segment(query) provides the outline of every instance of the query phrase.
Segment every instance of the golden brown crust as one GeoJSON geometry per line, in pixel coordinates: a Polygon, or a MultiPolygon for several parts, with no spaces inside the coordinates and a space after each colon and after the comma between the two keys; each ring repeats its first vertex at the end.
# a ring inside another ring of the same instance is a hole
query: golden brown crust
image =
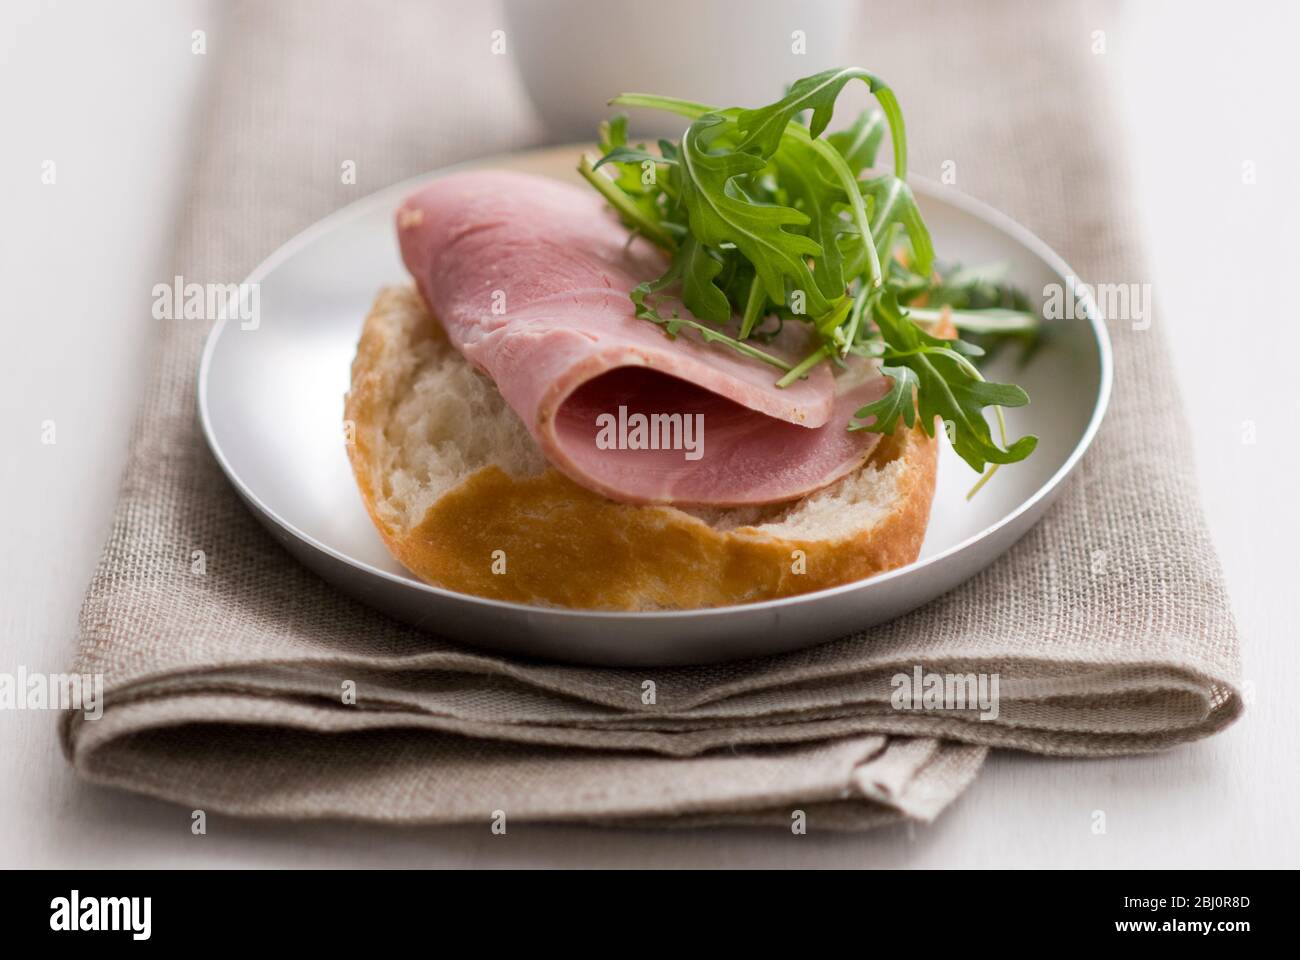
{"type": "Polygon", "coordinates": [[[354,362],[344,418],[354,424],[348,452],[364,503],[389,549],[404,566],[429,583],[459,592],[534,605],[621,610],[689,609],[753,602],[809,592],[869,577],[915,561],[924,538],[935,486],[938,443],[917,427],[883,439],[862,469],[874,469],[890,461],[901,460],[894,500],[886,513],[865,529],[827,539],[785,538],[749,525],[724,531],[674,507],[632,505],[611,501],[582,487],[550,467],[535,476],[513,477],[495,465],[478,469],[436,500],[409,530],[379,508],[385,486],[377,453],[401,378],[382,366],[392,347],[380,322],[384,312],[401,307],[386,292],[379,297],[367,320],[354,362]]]}

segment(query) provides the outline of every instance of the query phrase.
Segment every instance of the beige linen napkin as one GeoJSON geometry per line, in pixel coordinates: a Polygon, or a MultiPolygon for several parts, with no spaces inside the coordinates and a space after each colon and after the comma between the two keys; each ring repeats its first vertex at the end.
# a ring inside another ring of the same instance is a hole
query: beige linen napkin
{"type": "MultiPolygon", "coordinates": [[[[1187,438],[1157,319],[1150,331],[1112,323],[1117,380],[1111,410],[1094,447],[1047,517],[1009,553],[969,583],[918,611],[872,631],[781,658],[701,668],[606,670],[512,660],[475,651],[395,623],[340,595],[292,560],[247,513],[209,455],[195,422],[195,372],[206,325],[184,320],[158,324],[159,355],[136,430],[112,534],[84,605],[77,670],[106,677],[104,717],[64,716],[64,746],[76,770],[92,780],[236,815],[430,822],[549,819],[666,823],[791,822],[792,810],[805,810],[811,826],[859,828],[903,817],[930,820],[973,779],[990,745],[1063,755],[1104,755],[1160,749],[1221,730],[1241,709],[1236,631],[1192,483],[1187,438]],[[892,710],[890,677],[920,665],[927,671],[1000,675],[1000,715],[892,710]],[[191,574],[190,552],[206,551],[206,575],[191,574]],[[356,682],[357,704],[340,703],[343,681],[356,682]],[[656,682],[656,704],[641,703],[643,680],[656,682]]],[[[357,196],[442,164],[538,142],[541,137],[508,58],[490,55],[488,38],[502,18],[488,3],[377,5],[280,3],[240,6],[208,32],[209,55],[220,59],[197,147],[198,169],[178,241],[176,270],[188,280],[234,282],[296,231],[357,196]],[[355,160],[359,184],[340,183],[343,161],[355,160]]],[[[859,56],[901,91],[920,174],[955,160],[960,189],[993,203],[1043,236],[1089,281],[1144,281],[1114,164],[1118,147],[1104,88],[1106,61],[1089,50],[1099,11],[1034,4],[911,4],[867,7],[859,56]]]]}

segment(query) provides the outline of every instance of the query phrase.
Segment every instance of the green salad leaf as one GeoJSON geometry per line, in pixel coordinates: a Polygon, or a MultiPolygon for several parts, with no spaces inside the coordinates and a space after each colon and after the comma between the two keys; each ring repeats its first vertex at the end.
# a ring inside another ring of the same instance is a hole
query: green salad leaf
{"type": "MultiPolygon", "coordinates": [[[[810,216],[789,206],[755,202],[736,181],[759,171],[766,165],[764,159],[743,151],[711,151],[710,146],[726,129],[727,122],[720,114],[707,114],[692,124],[685,134],[681,145],[682,203],[687,210],[690,232],[702,243],[715,248],[730,243],[751,263],[772,303],[784,304],[786,277],[807,291],[816,289],[806,258],[820,256],[823,249],[810,237],[784,228],[809,224],[810,216]]],[[[694,310],[694,304],[687,298],[687,308],[694,310]]],[[[824,308],[824,301],[819,298],[818,305],[824,308]]]]}
{"type": "Polygon", "coordinates": [[[1025,406],[1030,400],[1024,390],[1014,385],[987,382],[971,361],[984,351],[964,341],[941,339],[926,332],[906,315],[892,291],[883,296],[875,316],[886,347],[882,355],[882,372],[894,378],[890,393],[886,397],[857,411],[851,428],[891,433],[899,418],[910,428],[918,415],[923,429],[933,437],[936,419],[942,421],[955,451],[976,470],[983,472],[986,463],[1003,464],[1025,459],[1036,447],[1037,437],[1024,436],[1006,448],[994,443],[983,409],[990,406],[1000,408],[1025,406]],[[862,422],[870,416],[872,424],[862,422]]]}
{"type": "Polygon", "coordinates": [[[988,382],[976,363],[1003,342],[1019,341],[1028,356],[1039,336],[1039,319],[1024,295],[1003,283],[996,269],[939,265],[928,229],[907,181],[907,145],[902,113],[893,91],[879,78],[858,67],[832,69],[794,82],[780,100],[757,109],[721,108],[676,98],[636,93],[619,95],[611,103],[669,111],[686,119],[687,127],[678,141],[661,140],[653,147],[628,141],[626,115],[617,115],[599,127],[599,158],[583,157],[578,170],[607,200],[628,228],[668,252],[670,264],[663,275],[631,292],[637,315],[676,337],[683,328],[779,370],[777,384],[785,387],[823,363],[876,362],[892,384],[884,397],[858,410],[848,428],[887,434],[918,422],[931,437],[941,421],[957,454],[987,479],[998,465],[1022,460],[1033,452],[1037,437],[1007,441],[1003,409],[1028,404],[1026,392],[1014,385],[988,382]],[[787,322],[805,323],[813,330],[815,347],[799,363],[790,364],[761,346],[787,322]],[[839,93],[855,79],[865,84],[880,108],[864,111],[845,129],[827,134],[839,93]],[[892,150],[892,171],[874,169],[887,132],[892,150]],[[953,323],[962,339],[942,339],[930,331],[935,324],[953,323]],[[999,431],[996,439],[985,414],[991,410],[999,431]]]}

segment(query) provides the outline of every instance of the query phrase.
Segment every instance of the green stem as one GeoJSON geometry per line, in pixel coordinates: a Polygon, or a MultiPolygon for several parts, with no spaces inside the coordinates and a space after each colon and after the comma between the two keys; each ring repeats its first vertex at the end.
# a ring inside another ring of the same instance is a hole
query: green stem
{"type": "Polygon", "coordinates": [[[696,102],[651,94],[631,93],[624,93],[610,100],[608,105],[616,105],[657,109],[678,114],[693,120],[707,113],[726,113],[718,108],[696,102]]]}
{"type": "Polygon", "coordinates": [[[825,346],[819,346],[814,351],[792,368],[777,383],[778,388],[784,388],[807,375],[810,370],[829,356],[825,346]]]}
{"type": "Polygon", "coordinates": [[[934,322],[940,319],[946,309],[957,328],[971,333],[998,334],[1032,333],[1039,327],[1038,318],[1031,313],[1000,308],[991,308],[983,310],[958,310],[949,308],[927,308],[908,306],[909,316],[924,322],[934,322]]]}
{"type": "Polygon", "coordinates": [[[657,245],[670,253],[674,251],[676,246],[674,238],[657,223],[647,219],[623,191],[609,178],[596,172],[589,157],[584,154],[577,170],[615,209],[634,225],[637,230],[657,245]]]}
{"type": "Polygon", "coordinates": [[[861,321],[868,304],[875,292],[864,285],[858,294],[854,302],[846,335],[846,341],[841,356],[846,357],[856,340],[861,321]]]}
{"type": "Polygon", "coordinates": [[[855,178],[843,158],[833,146],[824,140],[812,140],[800,125],[792,125],[795,130],[803,136],[826,162],[830,165],[849,201],[850,209],[855,225],[861,234],[866,255],[867,285],[873,289],[881,285],[883,278],[880,262],[867,221],[865,207],[855,178]]]}
{"type": "Polygon", "coordinates": [[[781,358],[760,349],[747,342],[740,341],[698,322],[680,317],[666,318],[645,316],[644,318],[663,326],[670,337],[676,336],[674,327],[686,326],[697,331],[705,342],[715,342],[724,344],[747,356],[775,367],[783,371],[791,371],[791,365],[781,358]]]}
{"type": "Polygon", "coordinates": [[[761,316],[767,300],[765,292],[759,278],[756,273],[751,283],[744,310],[741,327],[738,338],[743,341],[748,339],[761,316]]]}
{"type": "Polygon", "coordinates": [[[905,127],[901,108],[892,90],[872,76],[868,84],[885,114],[890,128],[893,151],[894,169],[895,175],[902,180],[906,179],[908,157],[905,127]]]}

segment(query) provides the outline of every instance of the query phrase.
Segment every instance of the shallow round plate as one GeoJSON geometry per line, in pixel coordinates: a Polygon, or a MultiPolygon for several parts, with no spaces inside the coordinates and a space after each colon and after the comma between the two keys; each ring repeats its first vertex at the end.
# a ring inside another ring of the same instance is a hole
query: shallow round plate
{"type": "MultiPolygon", "coordinates": [[[[749,605],[681,612],[615,613],[539,608],[478,598],[429,586],[406,572],[389,554],[369,520],[351,475],[342,435],[342,403],[363,319],[381,285],[408,282],[397,248],[391,216],[401,200],[420,181],[411,181],[362,199],[291,239],[252,273],[247,282],[260,284],[260,317],[256,327],[233,320],[217,324],[206,344],[199,377],[199,407],[205,435],[221,467],[258,517],[298,559],[339,588],[386,613],[446,637],[512,654],[602,665],[675,665],[757,656],[805,647],[886,621],[937,597],[983,569],[1012,545],[1041,516],[1088,446],[1104,413],[1111,382],[1110,344],[1095,305],[1081,289],[1075,319],[1054,322],[1043,346],[1022,370],[1007,350],[991,364],[991,378],[1018,381],[1032,397],[1031,406],[1007,412],[1012,437],[1032,432],[1041,438],[1031,459],[1002,469],[971,502],[964,497],[977,476],[943,443],[931,522],[918,562],[875,578],[797,597],[749,605]]],[[[1012,281],[1033,292],[1052,282],[1073,290],[1073,272],[1044,243],[998,212],[954,192],[922,182],[913,185],[941,256],[967,264],[1006,261],[1012,281]]],[[[481,160],[467,166],[507,167],[571,180],[579,146],[481,160]]]]}

